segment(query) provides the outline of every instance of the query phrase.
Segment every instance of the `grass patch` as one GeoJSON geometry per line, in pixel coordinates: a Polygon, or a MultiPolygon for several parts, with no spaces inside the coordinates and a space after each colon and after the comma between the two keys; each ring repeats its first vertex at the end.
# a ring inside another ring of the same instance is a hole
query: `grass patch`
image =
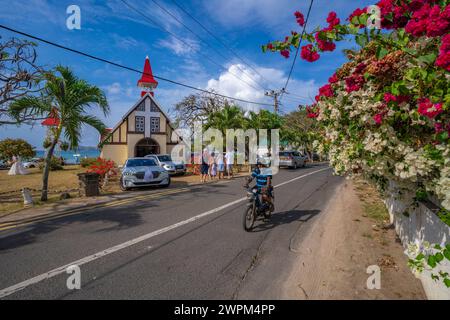
{"type": "Polygon", "coordinates": [[[362,179],[358,179],[354,181],[355,190],[358,196],[362,203],[362,206],[364,211],[363,216],[373,219],[377,224],[381,224],[387,220],[389,220],[389,215],[385,205],[380,196],[378,191],[374,185],[362,179]]]}
{"type": "Polygon", "coordinates": [[[374,219],[377,223],[381,223],[390,218],[389,217],[386,207],[380,200],[380,204],[379,202],[375,203],[364,203],[363,206],[364,210],[366,213],[367,217],[374,219]]]}

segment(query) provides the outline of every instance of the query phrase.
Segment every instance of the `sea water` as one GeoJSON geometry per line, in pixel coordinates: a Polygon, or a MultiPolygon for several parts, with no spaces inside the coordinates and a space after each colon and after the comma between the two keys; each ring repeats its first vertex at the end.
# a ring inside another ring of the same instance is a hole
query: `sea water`
{"type": "MultiPolygon", "coordinates": [[[[63,157],[64,161],[68,164],[74,164],[79,163],[80,159],[87,158],[96,158],[100,156],[100,150],[96,149],[87,149],[85,150],[71,150],[65,151],[55,150],[54,155],[56,157],[63,157]],[[74,156],[79,154],[79,157],[74,156]]],[[[45,156],[45,151],[43,150],[37,150],[36,153],[36,157],[40,158],[44,158],[45,156]]]]}

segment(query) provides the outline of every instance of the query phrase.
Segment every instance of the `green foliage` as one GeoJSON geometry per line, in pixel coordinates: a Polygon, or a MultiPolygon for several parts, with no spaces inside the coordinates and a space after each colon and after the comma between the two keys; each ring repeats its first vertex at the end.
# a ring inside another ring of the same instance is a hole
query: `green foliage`
{"type": "Polygon", "coordinates": [[[408,246],[407,252],[410,257],[408,264],[411,269],[416,272],[421,273],[425,270],[431,270],[431,278],[436,281],[441,280],[446,286],[446,287],[450,288],[450,281],[449,274],[440,270],[435,272],[434,269],[438,268],[444,260],[450,261],[450,244],[446,244],[444,248],[438,244],[431,245],[425,241],[422,248],[420,248],[416,245],[412,245],[408,246]]]}
{"type": "MultiPolygon", "coordinates": [[[[37,95],[31,95],[23,97],[14,101],[10,107],[12,115],[29,114],[44,117],[54,117],[59,119],[59,125],[49,128],[48,140],[51,142],[48,146],[48,155],[52,157],[55,145],[62,142],[60,140],[63,136],[68,143],[63,143],[64,148],[67,144],[74,150],[79,144],[83,126],[89,126],[94,128],[100,133],[104,132],[106,127],[104,123],[97,117],[90,114],[93,106],[97,106],[105,115],[109,113],[109,108],[105,94],[99,87],[91,85],[84,80],[79,78],[67,67],[59,65],[55,68],[54,72],[47,72],[44,76],[45,83],[44,90],[37,95]]],[[[48,179],[49,170],[44,169],[41,201],[47,201],[48,179]]],[[[58,164],[52,159],[50,170],[54,170],[59,168],[58,164]]]]}
{"type": "Polygon", "coordinates": [[[441,220],[449,226],[450,226],[450,211],[443,208],[442,208],[438,211],[437,215],[441,220]]]}
{"type": "MultiPolygon", "coordinates": [[[[60,159],[56,157],[52,157],[50,161],[50,168],[49,166],[50,171],[54,171],[63,170],[63,166],[60,159]]],[[[40,164],[39,162],[39,168],[42,172],[43,171],[45,166],[45,162],[41,162],[40,164]]]]}
{"type": "Polygon", "coordinates": [[[84,168],[85,168],[89,167],[97,162],[97,158],[84,158],[80,160],[80,166],[84,168]]]}
{"type": "Polygon", "coordinates": [[[35,156],[35,151],[33,147],[26,141],[22,139],[12,139],[8,138],[0,141],[0,159],[6,161],[11,160],[13,156],[19,156],[22,158],[31,158],[35,156]]]}

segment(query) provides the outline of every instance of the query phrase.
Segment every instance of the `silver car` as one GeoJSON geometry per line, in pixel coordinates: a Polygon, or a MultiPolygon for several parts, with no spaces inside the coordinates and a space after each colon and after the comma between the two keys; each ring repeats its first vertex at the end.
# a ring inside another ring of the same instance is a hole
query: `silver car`
{"type": "Polygon", "coordinates": [[[122,172],[120,180],[120,186],[123,191],[128,190],[135,187],[156,186],[168,187],[170,185],[171,181],[170,177],[167,171],[159,166],[154,159],[142,157],[128,159],[122,169],[122,172]]]}
{"type": "Polygon", "coordinates": [[[305,167],[306,157],[304,155],[297,151],[282,151],[280,152],[279,153],[279,166],[282,167],[287,167],[296,169],[299,167],[305,167]]]}
{"type": "Polygon", "coordinates": [[[164,154],[159,154],[157,155],[150,155],[144,156],[147,158],[154,159],[157,164],[161,167],[165,169],[170,175],[184,175],[186,172],[186,166],[182,163],[175,163],[172,159],[170,155],[164,154]]]}

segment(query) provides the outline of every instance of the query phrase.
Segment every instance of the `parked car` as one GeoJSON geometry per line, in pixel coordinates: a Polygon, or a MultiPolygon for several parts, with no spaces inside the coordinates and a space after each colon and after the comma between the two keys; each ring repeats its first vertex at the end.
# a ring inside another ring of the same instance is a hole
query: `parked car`
{"type": "Polygon", "coordinates": [[[280,152],[279,153],[279,166],[282,167],[288,167],[296,169],[299,167],[305,167],[305,164],[307,157],[305,156],[301,153],[297,151],[282,151],[280,152]]]}
{"type": "Polygon", "coordinates": [[[171,182],[170,176],[166,170],[158,165],[158,163],[152,158],[142,157],[128,158],[127,160],[122,168],[122,172],[120,180],[120,188],[124,191],[134,187],[157,186],[168,187],[171,182]]]}
{"type": "Polygon", "coordinates": [[[182,163],[178,163],[178,164],[174,162],[173,161],[170,155],[165,154],[165,155],[159,154],[161,155],[150,155],[144,156],[147,158],[154,159],[157,164],[158,165],[163,168],[171,175],[175,175],[179,174],[184,175],[186,172],[186,165],[182,163]]]}
{"type": "Polygon", "coordinates": [[[23,163],[23,167],[26,168],[37,168],[39,166],[39,162],[32,159],[33,160],[26,161],[23,163]]]}
{"type": "Polygon", "coordinates": [[[0,170],[4,170],[9,169],[9,167],[8,163],[7,163],[2,160],[0,160],[0,170]]]}

